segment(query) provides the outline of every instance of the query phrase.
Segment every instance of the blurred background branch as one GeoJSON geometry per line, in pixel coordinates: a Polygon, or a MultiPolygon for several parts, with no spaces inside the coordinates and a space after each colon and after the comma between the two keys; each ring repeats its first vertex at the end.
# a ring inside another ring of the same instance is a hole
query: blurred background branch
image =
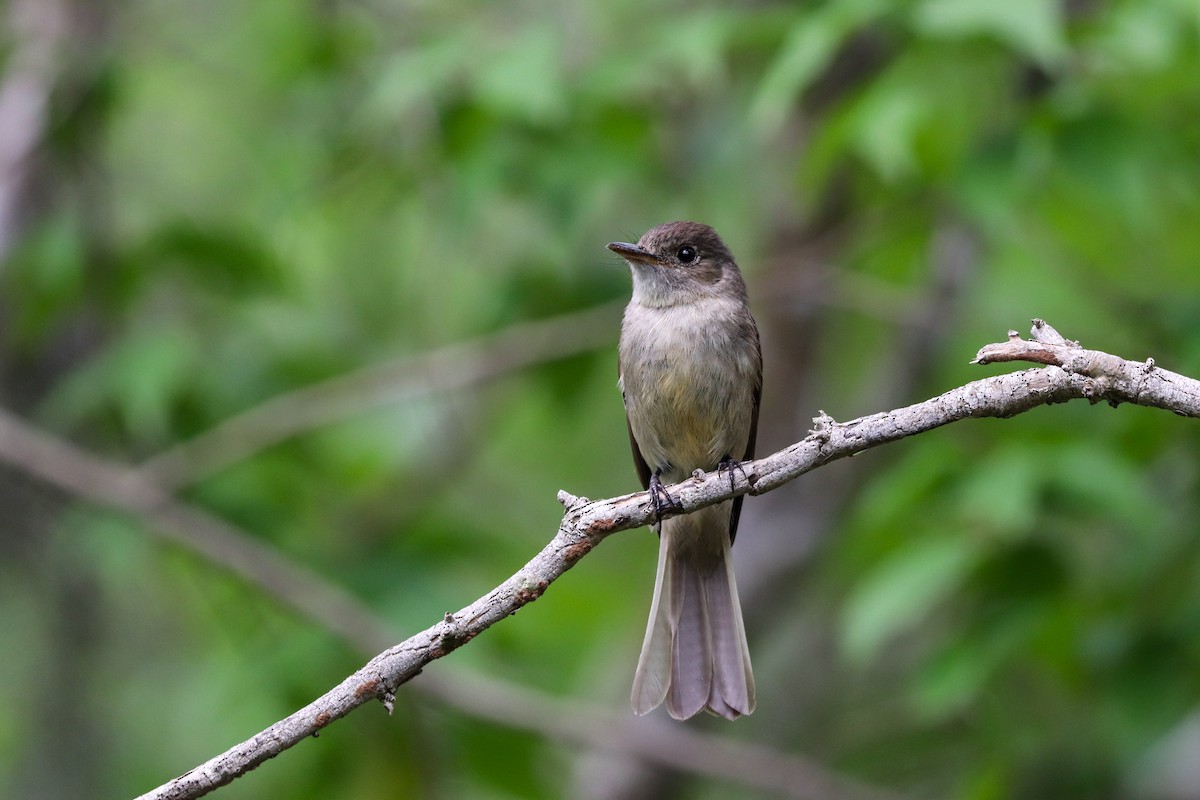
{"type": "Polygon", "coordinates": [[[172,491],[200,480],[289,437],[338,422],[355,415],[424,396],[464,389],[516,370],[590,351],[611,343],[624,304],[612,303],[543,320],[513,325],[475,341],[447,346],[426,354],[405,357],[279,395],[223,421],[211,429],[144,461],[139,467],[155,483],[172,491]]]}

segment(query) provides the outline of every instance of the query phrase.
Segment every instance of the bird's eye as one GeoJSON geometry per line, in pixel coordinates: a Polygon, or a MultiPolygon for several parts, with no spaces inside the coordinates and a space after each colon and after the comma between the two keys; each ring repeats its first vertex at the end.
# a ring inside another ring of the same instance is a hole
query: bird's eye
{"type": "Polygon", "coordinates": [[[695,260],[697,256],[695,248],[690,245],[683,245],[677,252],[677,257],[681,263],[689,263],[695,260]]]}

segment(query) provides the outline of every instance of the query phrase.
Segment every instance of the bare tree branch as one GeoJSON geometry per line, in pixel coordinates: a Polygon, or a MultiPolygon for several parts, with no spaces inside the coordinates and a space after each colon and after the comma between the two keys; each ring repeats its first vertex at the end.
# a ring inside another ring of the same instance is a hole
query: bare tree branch
{"type": "MultiPolygon", "coordinates": [[[[1062,366],[1049,366],[975,381],[924,402],[838,424],[822,412],[808,437],[771,455],[744,465],[745,472],[699,474],[668,489],[684,514],[747,493],[756,494],[771,490],[823,464],[959,420],[974,417],[1010,417],[1040,405],[1083,399],[1133,403],[1167,408],[1182,416],[1200,417],[1200,381],[1160,369],[1149,362],[1138,364],[1096,351],[1086,351],[1066,341],[1045,323],[1034,321],[1032,353],[1055,354],[1058,364],[1082,367],[1086,372],[1073,372],[1062,366]]],[[[148,794],[142,798],[188,798],[201,796],[298,743],[370,699],[380,699],[389,709],[399,686],[416,676],[426,664],[450,652],[542,595],[550,584],[610,534],[652,523],[654,514],[645,492],[595,502],[560,491],[559,498],[567,511],[553,540],[518,572],[476,602],[379,655],[324,696],[253,737],[148,794]]],[[[1014,336],[1008,342],[984,348],[974,361],[1020,359],[1014,336]]]]}
{"type": "MultiPolygon", "coordinates": [[[[174,500],[137,470],[85,453],[70,444],[37,430],[0,408],[0,459],[84,499],[134,515],[157,535],[197,553],[218,566],[241,577],[361,651],[374,654],[397,640],[390,627],[352,596],[234,526],[197,507],[174,500]]],[[[627,752],[644,761],[796,797],[820,796],[878,800],[892,796],[835,774],[801,756],[781,754],[769,748],[668,725],[652,731],[627,715],[608,712],[493,679],[461,673],[428,677],[413,687],[463,712],[511,727],[537,733],[555,741],[568,741],[611,752],[627,752]]]]}
{"type": "Polygon", "coordinates": [[[1159,368],[1152,357],[1140,362],[1132,362],[1101,351],[1082,348],[1077,342],[1067,340],[1052,327],[1041,319],[1034,319],[1031,340],[1022,340],[1015,331],[1009,331],[1008,341],[982,347],[971,363],[981,364],[1015,361],[1031,361],[1061,368],[1066,373],[1077,378],[1082,396],[1094,402],[1103,400],[1114,406],[1122,402],[1165,409],[1182,416],[1200,417],[1200,384],[1194,379],[1159,368]]]}
{"type": "Polygon", "coordinates": [[[226,420],[211,429],[144,462],[140,469],[161,488],[173,490],[197,481],[292,436],[358,414],[402,401],[481,383],[517,369],[599,348],[612,340],[623,301],[513,326],[480,338],[389,361],[272,398],[226,420]]]}
{"type": "MultiPolygon", "coordinates": [[[[668,489],[682,514],[744,494],[766,492],[828,462],[969,417],[1009,417],[1041,405],[1077,399],[1146,405],[1168,409],[1183,416],[1200,417],[1200,381],[1160,369],[1151,362],[1137,363],[1069,343],[1043,322],[1035,321],[1031,343],[1011,336],[1008,342],[984,347],[974,362],[1023,359],[1026,352],[1056,364],[972,382],[924,402],[838,424],[822,412],[808,437],[769,456],[743,465],[746,472],[698,474],[668,489]]],[[[519,571],[483,597],[418,634],[382,652],[326,694],[248,740],[141,797],[146,798],[194,798],[231,781],[372,699],[379,699],[390,709],[398,688],[417,675],[426,664],[445,655],[544,594],[547,587],[609,535],[653,522],[654,513],[645,492],[594,502],[559,491],[565,513],[555,538],[519,571]]],[[[15,433],[12,425],[0,417],[0,443],[8,443],[15,433]]],[[[53,471],[42,465],[39,473],[54,480],[53,471]]],[[[120,480],[110,490],[123,491],[120,480]]]]}

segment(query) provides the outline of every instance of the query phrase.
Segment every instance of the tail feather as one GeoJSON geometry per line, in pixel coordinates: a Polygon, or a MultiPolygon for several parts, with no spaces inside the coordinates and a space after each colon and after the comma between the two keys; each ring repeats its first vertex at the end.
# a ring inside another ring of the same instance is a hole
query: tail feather
{"type": "MultiPolygon", "coordinates": [[[[708,576],[706,581],[709,627],[712,637],[712,660],[715,665],[711,693],[713,699],[721,698],[730,709],[747,714],[751,713],[755,706],[755,689],[743,620],[729,551],[726,547],[722,564],[708,576]]],[[[722,716],[733,718],[739,714],[731,715],[717,711],[722,716]]]]}
{"type": "Polygon", "coordinates": [[[660,550],[654,591],[647,629],[633,684],[631,702],[634,712],[640,716],[648,713],[664,701],[670,684],[672,629],[672,615],[664,598],[663,587],[672,581],[671,559],[667,557],[666,539],[660,536],[660,550]]]}
{"type": "Polygon", "coordinates": [[[684,720],[704,709],[730,719],[753,712],[755,703],[754,683],[732,566],[728,529],[729,511],[727,503],[664,522],[661,533],[658,570],[648,626],[634,682],[632,704],[637,714],[645,714],[665,700],[670,716],[684,720]]]}
{"type": "Polygon", "coordinates": [[[676,615],[670,667],[671,678],[666,700],[668,712],[674,719],[688,719],[707,706],[714,681],[710,625],[705,590],[705,578],[692,562],[675,557],[671,575],[673,579],[668,588],[671,594],[671,609],[676,615]]]}

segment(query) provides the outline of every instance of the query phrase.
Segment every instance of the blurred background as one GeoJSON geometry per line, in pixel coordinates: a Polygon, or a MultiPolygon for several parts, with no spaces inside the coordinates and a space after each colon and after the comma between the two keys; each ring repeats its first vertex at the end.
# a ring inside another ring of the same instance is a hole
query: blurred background
{"type": "MultiPolygon", "coordinates": [[[[13,798],[122,797],[150,790],[310,702],[379,651],[472,601],[519,569],[557,530],[559,489],[600,499],[637,489],[616,381],[617,324],[630,287],[626,266],[603,246],[674,218],[707,221],[728,241],[748,278],[766,360],[759,455],[804,437],[819,409],[840,420],[909,404],[1012,366],[969,367],[976,349],[1039,316],[1084,345],[1200,376],[1200,6],[1193,0],[831,0],[811,3],[533,2],[11,0],[3,6],[0,105],[0,795],[13,798]]],[[[747,504],[735,553],[758,682],[758,712],[742,721],[633,719],[627,698],[652,588],[656,542],[648,530],[616,534],[531,605],[404,686],[391,718],[373,703],[219,792],[222,798],[715,798],[719,797],[1200,798],[1200,427],[1161,411],[1074,402],[1003,420],[967,421],[828,466],[747,504]]]]}

